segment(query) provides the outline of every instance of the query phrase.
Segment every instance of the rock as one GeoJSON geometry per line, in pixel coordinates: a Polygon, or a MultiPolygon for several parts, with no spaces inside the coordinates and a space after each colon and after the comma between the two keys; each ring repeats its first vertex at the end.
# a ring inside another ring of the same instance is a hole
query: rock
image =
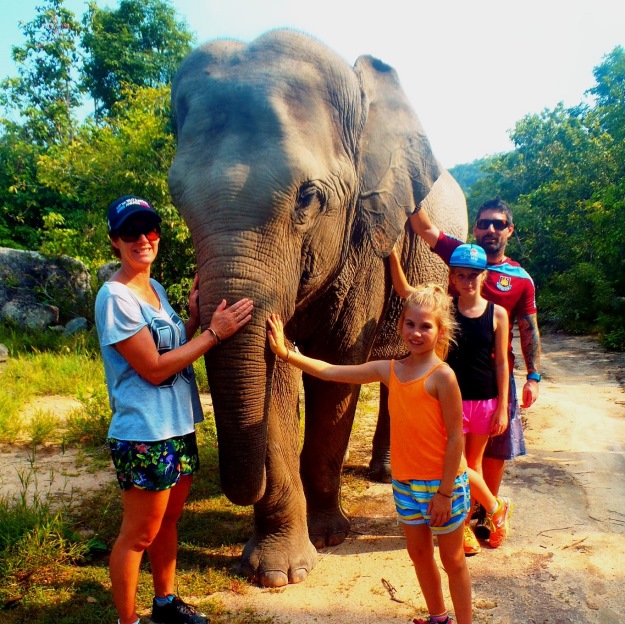
{"type": "Polygon", "coordinates": [[[87,331],[88,327],[88,322],[86,318],[82,317],[77,317],[77,318],[70,320],[66,325],[63,331],[64,335],[71,335],[83,331],[87,331]]]}
{"type": "Polygon", "coordinates": [[[78,260],[65,256],[49,258],[35,252],[4,248],[0,248],[0,320],[9,320],[21,327],[33,329],[44,329],[50,325],[65,322],[73,318],[78,314],[87,315],[91,312],[91,276],[86,266],[78,260]]]}
{"type": "Polygon", "coordinates": [[[58,323],[59,317],[59,309],[54,306],[39,304],[32,302],[19,300],[9,301],[0,309],[0,318],[8,321],[20,327],[35,330],[44,330],[50,325],[58,323]]]}
{"type": "Polygon", "coordinates": [[[5,362],[8,360],[9,354],[8,349],[4,344],[0,343],[0,362],[5,362]]]}
{"type": "Polygon", "coordinates": [[[98,284],[102,284],[110,279],[110,277],[121,267],[120,262],[114,261],[101,266],[98,268],[97,273],[98,284]]]}

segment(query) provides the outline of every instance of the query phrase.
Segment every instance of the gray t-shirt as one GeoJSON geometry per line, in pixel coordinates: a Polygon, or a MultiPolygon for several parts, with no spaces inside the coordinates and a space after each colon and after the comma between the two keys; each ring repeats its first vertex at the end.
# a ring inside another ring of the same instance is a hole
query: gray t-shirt
{"type": "Polygon", "coordinates": [[[115,344],[134,335],[147,325],[160,354],[186,344],[185,325],[169,304],[164,288],[154,280],[150,280],[161,303],[160,310],[141,300],[125,285],[114,281],[104,283],[97,295],[95,306],[96,325],[104,364],[110,403],[113,415],[108,434],[112,438],[135,441],[156,441],[184,435],[194,431],[194,424],[204,420],[193,369],[189,366],[158,385],[154,385],[140,376],[117,350],[115,344]]]}

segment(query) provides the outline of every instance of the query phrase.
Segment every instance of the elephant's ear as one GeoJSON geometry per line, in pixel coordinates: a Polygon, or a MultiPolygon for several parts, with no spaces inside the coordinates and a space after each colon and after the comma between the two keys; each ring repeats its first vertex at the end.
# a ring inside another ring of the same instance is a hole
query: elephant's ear
{"type": "Polygon", "coordinates": [[[360,141],[361,177],[361,191],[359,199],[359,211],[366,227],[375,251],[379,256],[384,257],[389,254],[414,207],[425,198],[441,172],[419,120],[407,99],[395,70],[381,61],[370,56],[360,56],[354,67],[369,105],[366,124],[360,141]]]}

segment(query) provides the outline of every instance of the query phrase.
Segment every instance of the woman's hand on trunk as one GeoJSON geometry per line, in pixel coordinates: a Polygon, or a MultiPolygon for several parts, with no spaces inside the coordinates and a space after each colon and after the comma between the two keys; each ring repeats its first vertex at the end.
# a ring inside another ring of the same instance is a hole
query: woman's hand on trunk
{"type": "Polygon", "coordinates": [[[253,301],[247,298],[244,298],[228,307],[225,299],[220,303],[213,314],[209,325],[209,329],[212,333],[216,334],[216,338],[221,341],[231,336],[252,319],[253,301]]]}

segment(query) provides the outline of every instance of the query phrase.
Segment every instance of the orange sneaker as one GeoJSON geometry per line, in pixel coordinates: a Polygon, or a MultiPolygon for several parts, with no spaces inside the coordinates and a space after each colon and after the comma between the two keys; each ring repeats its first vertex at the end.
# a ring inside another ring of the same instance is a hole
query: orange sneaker
{"type": "Polygon", "coordinates": [[[489,544],[492,548],[497,548],[506,540],[509,534],[509,519],[513,510],[513,505],[509,498],[505,497],[497,497],[498,508],[492,513],[486,513],[486,523],[490,530],[490,535],[488,540],[489,544]]]}
{"type": "Polygon", "coordinates": [[[470,526],[465,524],[464,529],[464,552],[465,556],[472,556],[478,554],[481,550],[479,543],[473,531],[470,526]]]}

